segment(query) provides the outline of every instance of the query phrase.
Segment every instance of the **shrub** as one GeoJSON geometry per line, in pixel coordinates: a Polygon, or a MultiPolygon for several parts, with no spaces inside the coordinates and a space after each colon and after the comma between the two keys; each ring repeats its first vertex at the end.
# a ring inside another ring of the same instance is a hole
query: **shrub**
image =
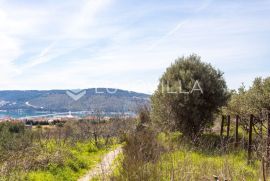
{"type": "Polygon", "coordinates": [[[151,126],[151,122],[149,113],[149,109],[145,108],[143,108],[142,110],[141,108],[139,115],[140,121],[134,132],[130,133],[126,135],[125,140],[126,143],[123,149],[124,156],[123,159],[123,166],[124,170],[121,174],[129,180],[136,179],[132,176],[136,176],[136,173],[139,172],[140,168],[145,164],[149,162],[156,162],[159,158],[162,152],[163,152],[163,148],[159,143],[157,138],[157,134],[153,129],[151,126]],[[135,175],[127,175],[125,174],[130,174],[128,173],[132,173],[135,175]]]}

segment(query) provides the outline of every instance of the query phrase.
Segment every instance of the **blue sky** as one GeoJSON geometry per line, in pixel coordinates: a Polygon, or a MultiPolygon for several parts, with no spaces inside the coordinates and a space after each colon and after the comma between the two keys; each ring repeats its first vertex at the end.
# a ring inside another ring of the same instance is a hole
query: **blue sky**
{"type": "Polygon", "coordinates": [[[148,93],[152,93],[156,88],[159,78],[165,70],[176,58],[193,53],[200,55],[203,61],[208,62],[223,71],[229,88],[234,89],[238,88],[243,81],[248,87],[256,76],[269,77],[270,63],[270,0],[255,1],[247,0],[202,0],[198,1],[188,0],[73,0],[58,1],[50,0],[45,1],[23,0],[0,0],[0,89],[18,89],[22,90],[37,89],[68,89],[98,87],[114,87],[148,93]]]}

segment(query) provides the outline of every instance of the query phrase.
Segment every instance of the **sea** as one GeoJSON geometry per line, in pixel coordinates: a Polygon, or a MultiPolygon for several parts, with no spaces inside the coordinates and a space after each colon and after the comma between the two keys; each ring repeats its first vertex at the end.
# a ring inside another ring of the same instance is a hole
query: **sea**
{"type": "Polygon", "coordinates": [[[17,109],[19,110],[14,110],[10,111],[6,110],[0,110],[0,118],[15,118],[15,119],[27,117],[36,117],[45,115],[50,114],[55,114],[55,112],[45,111],[37,111],[29,110],[25,110],[17,109]]]}
{"type": "MultiPolygon", "coordinates": [[[[73,111],[65,112],[61,112],[47,111],[43,111],[27,110],[17,109],[19,110],[14,110],[10,111],[6,110],[0,110],[0,119],[7,118],[20,119],[25,118],[44,117],[50,117],[59,116],[72,115],[78,117],[83,117],[87,116],[94,115],[94,113],[89,111],[81,111],[71,112],[73,111]]],[[[125,116],[134,117],[136,116],[136,114],[132,112],[124,112],[126,113],[120,112],[102,112],[104,113],[100,113],[104,116],[114,117],[125,114],[125,116]]]]}

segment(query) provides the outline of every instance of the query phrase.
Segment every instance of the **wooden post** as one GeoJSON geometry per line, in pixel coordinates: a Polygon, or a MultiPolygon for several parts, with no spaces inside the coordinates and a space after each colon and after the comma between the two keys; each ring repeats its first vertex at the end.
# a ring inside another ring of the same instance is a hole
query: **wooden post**
{"type": "Polygon", "coordinates": [[[235,147],[238,147],[239,139],[238,129],[239,125],[239,117],[240,116],[236,115],[236,121],[235,134],[235,147]]]}
{"type": "Polygon", "coordinates": [[[253,121],[254,117],[251,113],[250,117],[249,128],[249,132],[248,147],[248,163],[249,165],[251,161],[252,147],[252,137],[253,125],[253,121]]]}
{"type": "Polygon", "coordinates": [[[226,116],[222,115],[221,126],[220,133],[220,137],[223,138],[223,134],[224,122],[225,117],[226,116]]]}
{"type": "Polygon", "coordinates": [[[266,181],[266,177],[265,168],[265,160],[266,159],[262,158],[262,169],[263,181],[266,181]]]}
{"type": "Polygon", "coordinates": [[[227,118],[227,141],[229,139],[230,133],[230,115],[228,115],[227,118]]]}
{"type": "Polygon", "coordinates": [[[268,114],[268,128],[267,143],[267,166],[269,169],[270,165],[270,111],[268,114]]]}

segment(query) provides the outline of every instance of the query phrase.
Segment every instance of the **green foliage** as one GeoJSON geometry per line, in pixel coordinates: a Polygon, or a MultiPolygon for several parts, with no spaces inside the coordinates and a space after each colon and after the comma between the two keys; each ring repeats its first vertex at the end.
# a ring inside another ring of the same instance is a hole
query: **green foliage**
{"type": "Polygon", "coordinates": [[[152,116],[153,120],[157,123],[158,127],[167,128],[171,130],[180,130],[185,136],[194,137],[200,135],[204,129],[210,127],[213,123],[214,114],[219,110],[217,109],[225,104],[229,96],[223,75],[220,71],[215,69],[209,64],[201,62],[200,57],[194,55],[177,59],[166,71],[161,78],[158,88],[154,95],[152,97],[152,109],[153,107],[152,116]]]}
{"type": "Polygon", "coordinates": [[[37,172],[29,174],[28,178],[26,179],[28,180],[43,181],[53,181],[55,180],[53,175],[48,172],[37,171],[37,172]]]}
{"type": "Polygon", "coordinates": [[[23,124],[24,123],[10,122],[2,122],[4,123],[0,123],[0,153],[3,154],[4,154],[11,151],[16,151],[24,149],[29,146],[32,145],[32,139],[33,135],[30,130],[26,130],[23,124]]]}
{"type": "Polygon", "coordinates": [[[241,116],[244,116],[249,114],[253,114],[258,116],[262,111],[264,109],[269,111],[270,109],[270,77],[264,79],[262,78],[256,78],[254,81],[252,86],[247,90],[246,90],[244,86],[240,87],[237,92],[235,91],[232,96],[229,103],[227,108],[230,113],[237,114],[241,116]]]}
{"type": "Polygon", "coordinates": [[[17,123],[13,124],[10,124],[9,129],[10,132],[13,133],[19,133],[24,132],[25,128],[24,124],[22,123],[17,123]]]}
{"type": "MultiPolygon", "coordinates": [[[[95,144],[91,142],[80,142],[82,143],[78,143],[74,146],[68,146],[63,149],[68,152],[69,152],[69,156],[65,159],[63,164],[61,165],[53,163],[49,164],[46,168],[35,171],[30,172],[27,176],[26,179],[30,181],[43,181],[43,177],[51,181],[72,181],[76,180],[99,162],[100,162],[101,157],[110,150],[105,148],[101,149],[96,148],[95,144]]],[[[57,145],[53,144],[51,148],[56,149],[57,145]]]]}

